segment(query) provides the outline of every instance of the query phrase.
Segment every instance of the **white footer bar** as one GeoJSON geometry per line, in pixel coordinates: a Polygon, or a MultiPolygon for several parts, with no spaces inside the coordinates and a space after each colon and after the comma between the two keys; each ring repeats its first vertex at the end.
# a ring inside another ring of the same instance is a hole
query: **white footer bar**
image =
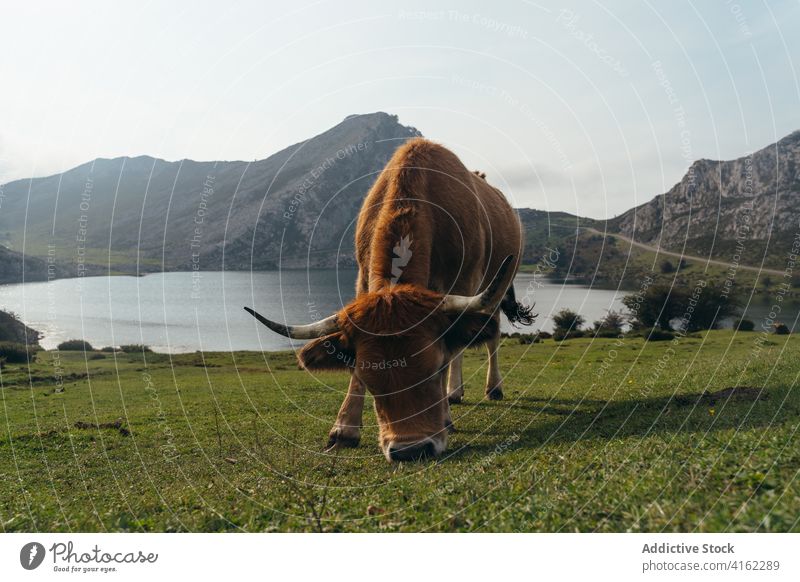
{"type": "Polygon", "coordinates": [[[381,582],[442,580],[559,580],[563,579],[612,580],[678,579],[697,580],[800,580],[800,534],[368,534],[0,534],[0,580],[96,579],[115,580],[177,580],[199,575],[203,580],[257,575],[263,580],[339,580],[375,578],[381,582]]]}

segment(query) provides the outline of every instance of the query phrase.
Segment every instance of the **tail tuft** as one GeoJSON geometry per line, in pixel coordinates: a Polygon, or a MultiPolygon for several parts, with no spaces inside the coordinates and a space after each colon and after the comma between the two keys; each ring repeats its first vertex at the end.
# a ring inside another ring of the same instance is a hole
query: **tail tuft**
{"type": "Polygon", "coordinates": [[[501,309],[508,319],[511,324],[516,326],[518,324],[526,326],[532,325],[538,315],[539,314],[533,313],[533,306],[528,307],[517,301],[516,299],[513,284],[508,289],[500,305],[501,309]]]}

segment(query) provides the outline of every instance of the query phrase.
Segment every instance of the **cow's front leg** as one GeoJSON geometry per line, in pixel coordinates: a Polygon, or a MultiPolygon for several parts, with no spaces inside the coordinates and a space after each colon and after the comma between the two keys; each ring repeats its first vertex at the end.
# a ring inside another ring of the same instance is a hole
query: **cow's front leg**
{"type": "Polygon", "coordinates": [[[464,395],[464,390],[462,373],[463,351],[461,351],[452,359],[449,365],[449,370],[447,380],[447,397],[450,403],[458,404],[462,402],[464,395]]]}
{"type": "Polygon", "coordinates": [[[449,374],[442,373],[440,377],[440,383],[442,399],[441,402],[443,408],[444,428],[449,434],[457,431],[453,423],[450,408],[450,401],[448,397],[448,382],[449,374]]]}
{"type": "Polygon", "coordinates": [[[365,386],[352,375],[347,393],[338,413],[336,421],[329,434],[327,449],[340,448],[350,448],[358,446],[360,439],[360,434],[365,396],[365,386]]]}
{"type": "Polygon", "coordinates": [[[503,400],[503,394],[502,378],[500,374],[499,367],[498,349],[500,342],[500,333],[494,338],[486,343],[489,359],[486,384],[485,392],[488,399],[493,400],[503,400]]]}

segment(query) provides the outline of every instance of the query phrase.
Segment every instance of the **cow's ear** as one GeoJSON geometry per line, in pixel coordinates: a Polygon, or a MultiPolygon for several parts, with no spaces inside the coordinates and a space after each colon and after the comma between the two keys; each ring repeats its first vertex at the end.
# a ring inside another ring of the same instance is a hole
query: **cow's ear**
{"type": "Polygon", "coordinates": [[[449,327],[444,336],[445,343],[450,351],[456,351],[466,347],[476,347],[494,338],[497,334],[499,325],[497,319],[491,315],[468,312],[454,315],[449,327]]]}
{"type": "Polygon", "coordinates": [[[302,348],[298,355],[299,364],[303,368],[310,370],[335,370],[353,368],[355,364],[355,353],[350,347],[346,337],[341,331],[311,341],[302,348]]]}

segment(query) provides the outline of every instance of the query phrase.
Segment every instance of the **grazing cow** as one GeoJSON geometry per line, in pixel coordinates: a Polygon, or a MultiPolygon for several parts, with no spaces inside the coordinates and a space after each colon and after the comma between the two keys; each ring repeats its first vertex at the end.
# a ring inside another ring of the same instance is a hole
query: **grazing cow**
{"type": "Polygon", "coordinates": [[[529,324],[534,320],[530,310],[516,301],[512,283],[522,249],[522,233],[519,219],[501,192],[487,183],[483,175],[468,171],[452,151],[419,137],[400,146],[367,195],[358,218],[356,234],[356,256],[359,267],[355,299],[342,310],[318,322],[306,325],[282,325],[244,308],[271,329],[289,338],[312,339],[297,355],[304,369],[348,369],[351,373],[349,388],[329,437],[329,448],[358,445],[366,389],[373,395],[380,433],[380,446],[389,461],[439,456],[445,449],[451,423],[449,402],[460,402],[464,392],[462,381],[462,352],[466,347],[486,344],[490,358],[485,389],[487,398],[498,401],[503,395],[497,352],[499,341],[499,308],[514,322],[529,324]]]}

